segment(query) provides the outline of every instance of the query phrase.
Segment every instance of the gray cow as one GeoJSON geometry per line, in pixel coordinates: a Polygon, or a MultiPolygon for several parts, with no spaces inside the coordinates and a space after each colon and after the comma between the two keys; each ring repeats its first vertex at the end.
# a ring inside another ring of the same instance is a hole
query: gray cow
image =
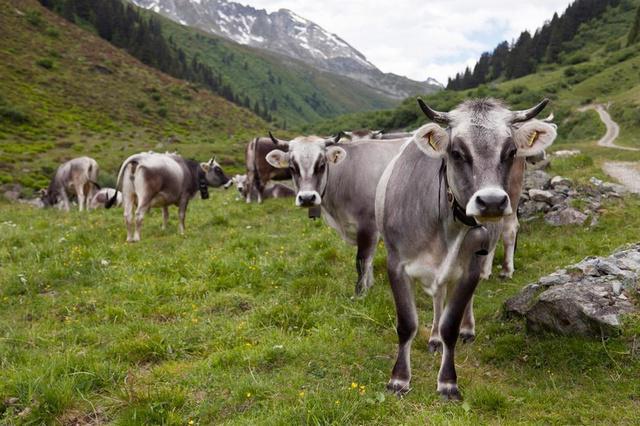
{"type": "MultiPolygon", "coordinates": [[[[168,206],[177,204],[179,211],[179,232],[184,235],[186,210],[189,202],[199,190],[203,199],[209,198],[208,187],[218,187],[223,186],[229,182],[229,178],[225,175],[219,164],[213,159],[205,163],[199,163],[193,160],[187,160],[176,154],[167,153],[163,154],[150,152],[137,154],[127,158],[120,168],[116,188],[122,191],[124,214],[127,230],[127,242],[136,242],[140,240],[140,232],[145,214],[152,207],[163,207],[163,230],[167,224],[169,215],[168,206]]],[[[110,209],[116,200],[114,195],[105,206],[110,209]]]]}
{"type": "Polygon", "coordinates": [[[79,211],[82,211],[87,208],[95,190],[100,188],[97,182],[99,171],[98,163],[94,159],[85,156],[73,159],[64,163],[58,168],[47,189],[41,191],[41,199],[45,207],[53,206],[60,202],[62,203],[62,207],[67,213],[70,209],[70,194],[77,194],[79,211]]]}
{"type": "Polygon", "coordinates": [[[399,349],[388,388],[401,395],[409,390],[411,377],[410,348],[418,327],[418,317],[410,283],[417,282],[434,298],[434,321],[429,346],[432,350],[444,346],[437,386],[438,393],[449,399],[460,399],[454,362],[454,351],[458,337],[471,341],[475,333],[472,308],[472,296],[479,281],[486,255],[493,250],[501,232],[503,218],[513,213],[506,185],[514,163],[518,158],[536,154],[552,144],[556,136],[556,127],[533,119],[546,105],[547,99],[530,110],[513,112],[492,98],[465,102],[449,113],[435,112],[420,100],[420,107],[432,121],[448,126],[445,130],[437,124],[428,124],[420,128],[389,165],[379,183],[376,195],[376,220],[388,250],[387,266],[396,308],[399,349]]]}
{"type": "MultiPolygon", "coordinates": [[[[288,186],[283,184],[273,182],[269,182],[263,189],[262,194],[260,197],[261,200],[272,198],[285,198],[294,197],[296,194],[294,190],[288,186]]],[[[258,193],[256,187],[252,188],[251,194],[248,193],[249,188],[247,185],[247,174],[242,175],[238,174],[232,178],[233,184],[235,184],[239,194],[243,200],[250,199],[258,199],[258,193]]]]}
{"type": "Polygon", "coordinates": [[[115,205],[119,207],[122,203],[122,194],[118,191],[112,188],[102,188],[94,195],[90,202],[89,207],[91,209],[95,209],[104,208],[111,198],[115,195],[116,199],[115,205]]]}
{"type": "Polygon", "coordinates": [[[268,162],[275,167],[290,168],[297,193],[295,202],[297,206],[314,209],[321,208],[322,216],[327,224],[336,230],[347,243],[357,246],[356,265],[358,277],[355,289],[356,295],[363,295],[373,284],[373,259],[379,236],[375,221],[375,198],[376,186],[386,166],[399,151],[405,140],[373,141],[362,141],[336,146],[340,135],[334,138],[328,139],[315,136],[299,137],[287,143],[273,138],[274,144],[288,146],[288,152],[277,150],[271,151],[266,157],[268,162]]]}

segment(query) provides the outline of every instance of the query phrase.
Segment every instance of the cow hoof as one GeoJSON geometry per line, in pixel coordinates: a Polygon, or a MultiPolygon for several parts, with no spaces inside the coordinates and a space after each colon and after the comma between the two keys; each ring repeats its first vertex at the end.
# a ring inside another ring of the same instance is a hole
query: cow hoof
{"type": "Polygon", "coordinates": [[[475,333],[472,331],[461,331],[459,335],[459,337],[462,343],[465,344],[471,343],[475,341],[475,333]]]}
{"type": "Polygon", "coordinates": [[[394,394],[399,397],[406,395],[411,390],[410,385],[410,380],[394,379],[392,378],[388,383],[386,387],[388,391],[394,394]]]}
{"type": "Polygon", "coordinates": [[[462,397],[458,389],[457,384],[445,383],[438,383],[438,392],[443,400],[448,401],[461,401],[462,397]]]}
{"type": "Polygon", "coordinates": [[[442,348],[443,346],[442,341],[435,339],[430,339],[428,343],[428,351],[431,353],[438,353],[436,352],[442,353],[442,348]]]}
{"type": "Polygon", "coordinates": [[[512,279],[513,275],[513,271],[508,271],[502,270],[499,275],[501,279],[512,279]]]}

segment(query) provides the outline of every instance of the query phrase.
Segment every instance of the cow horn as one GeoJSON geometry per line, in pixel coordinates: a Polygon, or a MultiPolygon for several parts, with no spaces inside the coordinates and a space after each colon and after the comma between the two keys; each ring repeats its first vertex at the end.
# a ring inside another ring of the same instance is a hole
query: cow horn
{"type": "Polygon", "coordinates": [[[269,135],[272,141],[275,145],[280,146],[281,146],[286,144],[284,143],[278,139],[274,137],[271,131],[269,131],[269,135]]]}
{"type": "Polygon", "coordinates": [[[514,111],[512,116],[511,123],[517,123],[527,121],[536,117],[547,105],[551,101],[547,98],[544,98],[541,102],[532,108],[527,110],[514,111]]]}
{"type": "Polygon", "coordinates": [[[337,144],[345,135],[343,131],[339,131],[337,135],[325,141],[325,147],[337,144]]]}
{"type": "Polygon", "coordinates": [[[420,98],[418,98],[418,103],[421,109],[426,116],[431,120],[436,123],[445,125],[449,124],[450,120],[451,120],[448,113],[440,112],[434,110],[430,107],[420,98]]]}

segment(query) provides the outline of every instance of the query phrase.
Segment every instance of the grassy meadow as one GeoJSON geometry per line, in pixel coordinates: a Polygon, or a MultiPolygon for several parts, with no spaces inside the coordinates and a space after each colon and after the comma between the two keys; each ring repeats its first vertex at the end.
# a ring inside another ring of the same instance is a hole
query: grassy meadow
{"type": "MultiPolygon", "coordinates": [[[[312,221],[289,200],[271,200],[263,205],[247,205],[235,200],[235,191],[215,190],[210,201],[194,200],[187,215],[187,236],[178,236],[175,209],[168,229],[162,232],[160,210],[148,214],[140,244],[126,244],[121,210],[65,213],[0,203],[0,423],[5,424],[316,424],[637,424],[640,405],[640,318],[628,318],[622,335],[605,341],[528,333],[521,321],[502,318],[502,301],[536,278],[589,255],[605,255],[621,245],[640,240],[640,200],[636,198],[606,202],[598,226],[551,228],[539,219],[522,225],[514,280],[481,282],[476,297],[477,339],[472,345],[460,345],[456,360],[464,403],[445,403],[434,392],[440,357],[425,351],[432,312],[430,298],[416,289],[422,327],[413,349],[413,389],[403,400],[384,392],[396,351],[394,307],[387,280],[383,245],[375,261],[376,285],[364,300],[351,300],[355,279],[354,248],[347,246],[322,221],[312,221]]],[[[555,162],[553,172],[567,174],[578,179],[597,172],[596,166],[580,157],[555,162]]]]}

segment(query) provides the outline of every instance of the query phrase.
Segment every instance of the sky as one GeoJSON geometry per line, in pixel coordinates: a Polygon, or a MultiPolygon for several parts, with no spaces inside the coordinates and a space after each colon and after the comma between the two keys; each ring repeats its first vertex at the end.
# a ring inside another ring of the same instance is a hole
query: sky
{"type": "Polygon", "coordinates": [[[385,72],[391,72],[421,81],[431,76],[446,85],[447,78],[474,64],[482,52],[491,50],[503,40],[511,41],[526,29],[533,32],[553,16],[554,11],[561,14],[572,1],[567,0],[392,0],[239,0],[239,2],[270,11],[286,8],[338,35],[366,56],[369,61],[385,72]]]}

